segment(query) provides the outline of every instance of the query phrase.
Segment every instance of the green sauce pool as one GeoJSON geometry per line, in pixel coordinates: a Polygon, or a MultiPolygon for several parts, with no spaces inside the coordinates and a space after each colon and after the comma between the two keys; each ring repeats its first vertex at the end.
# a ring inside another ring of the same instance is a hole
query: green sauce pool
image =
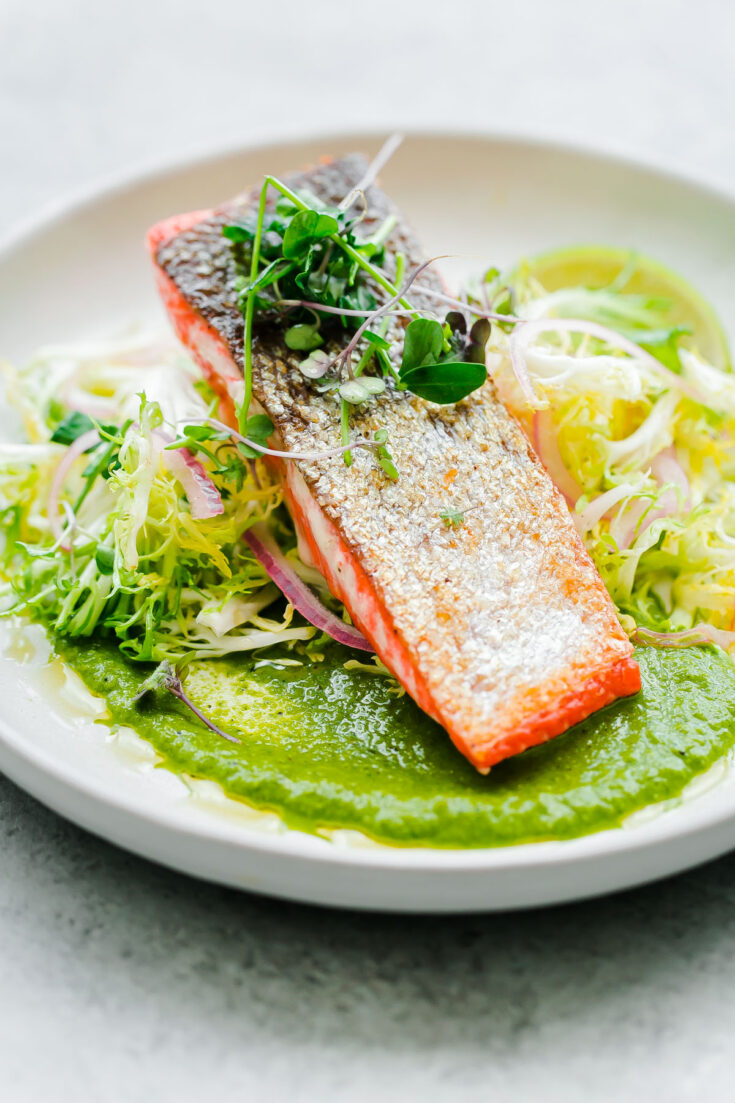
{"type": "Polygon", "coordinates": [[[421,712],[408,696],[395,697],[388,679],[343,667],[352,654],[337,644],[327,647],[324,662],[280,669],[238,657],[191,664],[185,685],[194,702],[219,725],[242,741],[232,745],[197,722],[175,699],[162,693],[150,694],[137,706],[130,703],[149,670],[126,661],[113,644],[93,640],[81,642],[56,641],[57,651],[93,692],[105,697],[114,723],[131,726],[160,753],[163,767],[218,782],[227,794],[260,809],[276,811],[289,826],[310,832],[338,828],[356,829],[381,842],[403,846],[486,847],[574,837],[619,825],[627,815],[648,805],[678,796],[691,780],[729,752],[735,743],[735,667],[725,654],[709,647],[670,652],[638,648],[644,688],[638,696],[618,702],[551,741],[496,766],[487,777],[479,775],[455,750],[445,732],[421,712]]]}

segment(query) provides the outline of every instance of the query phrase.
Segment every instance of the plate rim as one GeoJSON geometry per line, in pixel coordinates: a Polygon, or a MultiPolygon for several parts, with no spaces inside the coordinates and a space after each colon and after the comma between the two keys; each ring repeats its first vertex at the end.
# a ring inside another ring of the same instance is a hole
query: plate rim
{"type": "MultiPolygon", "coordinates": [[[[707,855],[713,857],[735,844],[735,809],[702,806],[682,821],[665,813],[634,828],[608,828],[578,838],[492,847],[458,849],[387,845],[371,848],[337,846],[324,838],[294,829],[272,835],[211,817],[211,821],[194,820],[184,809],[154,806],[145,798],[101,792],[93,776],[74,766],[53,760],[50,754],[23,739],[9,722],[0,716],[0,765],[5,773],[26,790],[72,819],[76,817],[47,796],[38,794],[45,786],[28,784],[22,764],[36,770],[53,782],[92,802],[172,832],[182,839],[203,837],[212,842],[226,842],[239,848],[345,869],[366,868],[393,874],[429,873],[456,874],[543,870],[559,865],[583,865],[591,859],[650,850],[682,838],[697,838],[730,821],[734,824],[732,839],[707,855]]],[[[376,142],[391,133],[386,127],[323,130],[317,127],[244,143],[218,144],[179,156],[166,156],[138,163],[127,170],[107,173],[42,205],[27,217],[16,221],[0,236],[0,266],[34,239],[92,206],[133,190],[228,159],[312,143],[376,142]]],[[[675,183],[735,207],[735,188],[711,182],[693,172],[586,143],[509,130],[484,128],[440,129],[428,126],[405,128],[405,138],[474,142],[509,146],[519,150],[576,157],[646,174],[664,183],[675,183]]],[[[647,874],[625,882],[631,885],[667,874],[647,874]]],[[[101,836],[103,829],[89,825],[81,815],[77,821],[101,836]]],[[[688,866],[704,859],[692,858],[688,866]]]]}
{"type": "Polygon", "coordinates": [[[0,262],[4,261],[4,254],[23,244],[24,240],[74,215],[96,200],[110,198],[135,186],[148,184],[203,166],[209,162],[224,161],[241,155],[316,142],[379,141],[399,132],[406,142],[414,138],[444,141],[476,141],[530,148],[596,160],[646,173],[661,180],[673,181],[729,203],[735,202],[735,184],[715,183],[679,164],[668,166],[660,160],[615,150],[592,143],[534,133],[483,127],[436,128],[429,124],[394,129],[368,126],[353,130],[340,127],[323,129],[315,127],[242,143],[202,143],[186,154],[141,158],[128,168],[97,174],[79,186],[66,189],[58,196],[43,202],[27,216],[15,219],[0,236],[0,262]]]}

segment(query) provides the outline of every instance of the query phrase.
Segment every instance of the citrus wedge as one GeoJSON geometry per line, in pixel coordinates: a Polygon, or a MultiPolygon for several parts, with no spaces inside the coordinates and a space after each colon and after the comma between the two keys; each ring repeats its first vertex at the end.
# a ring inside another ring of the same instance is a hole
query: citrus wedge
{"type": "Polygon", "coordinates": [[[629,249],[588,245],[569,247],[544,253],[523,262],[523,272],[535,278],[549,292],[576,287],[583,287],[596,290],[613,286],[621,292],[668,300],[667,321],[671,326],[686,326],[691,332],[681,337],[681,343],[694,351],[720,370],[730,370],[730,355],[727,337],[713,308],[694,287],[678,274],[651,258],[629,249]]]}

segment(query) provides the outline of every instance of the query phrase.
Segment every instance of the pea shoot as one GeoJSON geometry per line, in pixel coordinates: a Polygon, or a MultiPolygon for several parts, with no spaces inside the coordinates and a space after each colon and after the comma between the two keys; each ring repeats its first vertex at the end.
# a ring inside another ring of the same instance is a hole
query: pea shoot
{"type": "MultiPolygon", "coordinates": [[[[244,319],[244,392],[238,410],[239,430],[244,437],[253,390],[252,346],[255,320],[286,323],[283,338],[288,349],[305,354],[299,366],[305,378],[313,382],[316,393],[333,393],[340,406],[340,424],[344,462],[351,464],[350,410],[377,400],[389,389],[406,391],[437,404],[457,404],[484,384],[487,376],[483,355],[491,324],[472,307],[440,317],[424,305],[417,307],[409,298],[410,287],[431,262],[419,266],[405,278],[405,257],[399,253],[393,257],[394,276],[388,275],[386,245],[397,219],[391,213],[371,236],[360,237],[358,231],[368,207],[364,192],[399,141],[391,138],[363,179],[337,207],[326,204],[307,192],[295,190],[273,175],[265,176],[256,211],[226,225],[222,231],[231,244],[237,275],[238,304],[244,319]],[[344,348],[331,357],[324,347],[341,329],[351,334],[344,348]],[[393,339],[388,336],[393,317],[408,319],[393,339]],[[364,209],[354,213],[358,198],[364,209]]],[[[374,453],[390,478],[398,477],[385,440],[374,453]]]]}

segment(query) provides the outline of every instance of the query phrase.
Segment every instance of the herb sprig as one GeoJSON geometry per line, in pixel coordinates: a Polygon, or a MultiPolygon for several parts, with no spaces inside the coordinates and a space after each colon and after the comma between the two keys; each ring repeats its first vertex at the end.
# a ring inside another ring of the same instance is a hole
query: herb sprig
{"type": "MultiPolygon", "coordinates": [[[[366,213],[353,214],[356,199],[365,195],[360,184],[335,208],[305,191],[296,191],[273,175],[264,177],[256,213],[225,225],[223,232],[231,243],[237,272],[238,303],[244,318],[244,392],[237,412],[240,432],[244,438],[252,395],[253,377],[253,331],[256,316],[264,321],[289,320],[283,335],[288,348],[306,354],[300,366],[305,378],[312,380],[318,393],[333,392],[340,403],[342,450],[346,464],[351,464],[350,409],[375,399],[391,387],[439,404],[455,404],[483,385],[487,377],[483,352],[491,324],[471,307],[440,317],[425,306],[417,307],[407,298],[410,286],[427,265],[421,265],[404,281],[405,258],[398,252],[392,279],[386,270],[385,243],[396,223],[391,214],[371,236],[360,238],[357,231],[366,213]],[[410,319],[402,333],[403,349],[399,357],[395,342],[388,339],[390,317],[398,313],[410,319]],[[343,351],[331,358],[322,347],[339,327],[352,333],[343,351]],[[476,318],[468,331],[467,316],[476,318]]],[[[391,479],[398,475],[387,447],[386,431],[375,456],[391,479]]],[[[398,142],[394,138],[377,157],[381,165],[398,142]]],[[[375,163],[367,172],[365,188],[377,171],[375,163]]]]}
{"type": "Polygon", "coordinates": [[[209,729],[231,743],[240,744],[240,739],[224,731],[203,713],[194,703],[185,692],[180,674],[168,660],[164,660],[156,668],[149,677],[141,683],[137,693],[133,698],[133,704],[137,704],[150,692],[160,690],[167,690],[188,709],[209,729]]]}

